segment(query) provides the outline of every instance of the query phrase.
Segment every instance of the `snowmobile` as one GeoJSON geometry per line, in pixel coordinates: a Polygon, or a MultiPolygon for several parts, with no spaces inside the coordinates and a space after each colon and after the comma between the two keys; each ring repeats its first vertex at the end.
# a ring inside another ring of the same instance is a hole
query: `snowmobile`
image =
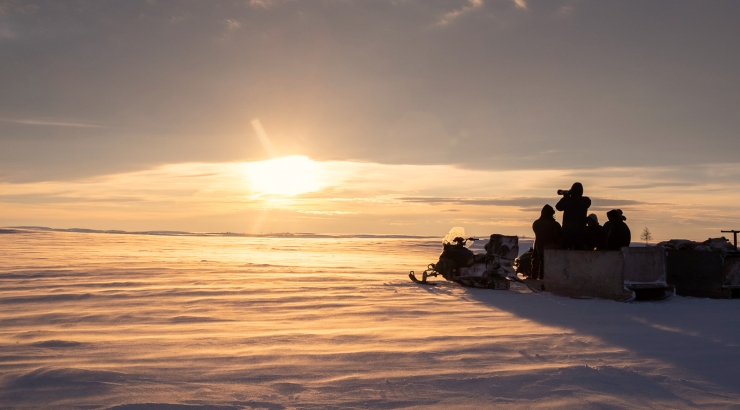
{"type": "Polygon", "coordinates": [[[518,237],[495,234],[491,235],[489,241],[485,246],[486,253],[475,254],[467,247],[467,243],[479,240],[478,238],[466,238],[464,228],[456,227],[450,230],[443,240],[443,250],[437,263],[429,264],[427,269],[423,271],[421,279],[416,277],[414,271],[409,272],[409,278],[416,283],[423,284],[435,284],[426,280],[430,277],[436,277],[440,275],[445,279],[469,287],[503,290],[509,289],[511,281],[522,281],[517,276],[513,266],[513,261],[518,255],[518,237]]]}

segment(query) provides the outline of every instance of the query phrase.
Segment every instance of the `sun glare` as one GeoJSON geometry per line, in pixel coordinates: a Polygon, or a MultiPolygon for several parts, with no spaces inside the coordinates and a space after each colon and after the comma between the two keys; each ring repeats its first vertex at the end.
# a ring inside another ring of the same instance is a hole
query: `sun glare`
{"type": "Polygon", "coordinates": [[[292,196],[308,192],[319,190],[322,186],[323,173],[320,164],[304,156],[290,156],[286,157],[250,163],[246,164],[246,172],[252,192],[264,195],[273,195],[292,196]]]}

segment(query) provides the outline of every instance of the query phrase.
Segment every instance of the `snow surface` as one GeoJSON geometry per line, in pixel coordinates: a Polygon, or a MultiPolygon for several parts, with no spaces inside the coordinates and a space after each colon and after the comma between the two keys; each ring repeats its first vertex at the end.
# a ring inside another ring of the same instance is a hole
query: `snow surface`
{"type": "Polygon", "coordinates": [[[440,253],[440,240],[364,238],[266,238],[159,236],[20,231],[0,235],[0,408],[230,409],[423,408],[740,408],[740,300],[715,300],[677,297],[669,301],[627,304],[601,300],[580,300],[533,293],[518,285],[507,291],[467,289],[447,283],[434,287],[417,286],[406,278],[409,269],[421,270],[440,253]]]}

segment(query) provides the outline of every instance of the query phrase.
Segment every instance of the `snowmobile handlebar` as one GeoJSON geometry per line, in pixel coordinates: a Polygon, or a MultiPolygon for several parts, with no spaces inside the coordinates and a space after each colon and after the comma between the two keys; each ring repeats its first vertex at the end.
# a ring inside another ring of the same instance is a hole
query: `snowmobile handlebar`
{"type": "Polygon", "coordinates": [[[453,239],[453,244],[456,244],[464,246],[466,245],[468,241],[473,242],[479,240],[479,238],[469,237],[471,238],[457,237],[453,239]]]}

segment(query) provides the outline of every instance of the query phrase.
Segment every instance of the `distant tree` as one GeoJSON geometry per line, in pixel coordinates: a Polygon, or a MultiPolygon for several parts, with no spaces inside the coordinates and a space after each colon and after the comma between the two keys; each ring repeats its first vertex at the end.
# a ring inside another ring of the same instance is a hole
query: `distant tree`
{"type": "Polygon", "coordinates": [[[648,244],[648,241],[652,240],[653,238],[651,231],[646,227],[645,227],[641,234],[640,238],[645,241],[647,247],[648,244]]]}

